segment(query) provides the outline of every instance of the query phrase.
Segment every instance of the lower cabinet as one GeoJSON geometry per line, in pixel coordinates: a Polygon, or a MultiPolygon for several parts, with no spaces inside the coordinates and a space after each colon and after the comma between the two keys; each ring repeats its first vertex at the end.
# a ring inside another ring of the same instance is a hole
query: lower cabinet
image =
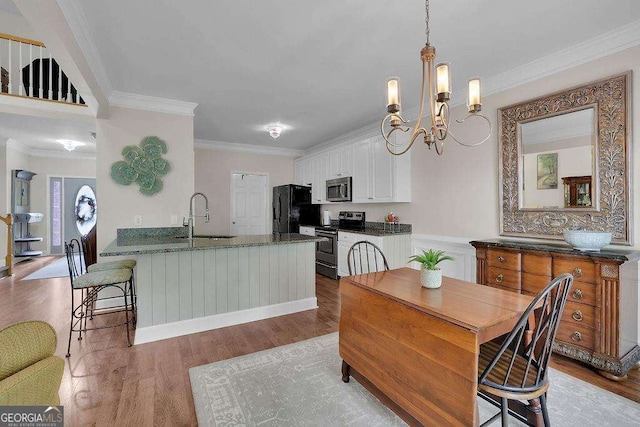
{"type": "Polygon", "coordinates": [[[476,248],[477,264],[477,283],[534,296],[544,289],[553,278],[565,273],[571,273],[574,278],[553,347],[556,352],[591,365],[599,370],[602,375],[612,379],[623,377],[640,359],[640,348],[638,344],[638,259],[640,255],[637,251],[582,252],[559,246],[539,245],[509,241],[475,241],[470,243],[476,248]]]}
{"type": "Polygon", "coordinates": [[[375,244],[382,250],[389,265],[390,269],[406,267],[411,253],[411,234],[401,234],[377,236],[359,233],[338,231],[338,276],[349,276],[347,260],[348,251],[353,244],[359,241],[367,241],[375,244]]]}

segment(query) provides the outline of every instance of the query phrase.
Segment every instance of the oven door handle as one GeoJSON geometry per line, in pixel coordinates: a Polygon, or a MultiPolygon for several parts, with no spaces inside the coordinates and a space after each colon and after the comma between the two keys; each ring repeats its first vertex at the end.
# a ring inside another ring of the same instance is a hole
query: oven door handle
{"type": "Polygon", "coordinates": [[[316,261],[316,264],[318,264],[324,267],[332,269],[336,269],[337,267],[338,266],[328,264],[324,262],[318,261],[316,261]]]}

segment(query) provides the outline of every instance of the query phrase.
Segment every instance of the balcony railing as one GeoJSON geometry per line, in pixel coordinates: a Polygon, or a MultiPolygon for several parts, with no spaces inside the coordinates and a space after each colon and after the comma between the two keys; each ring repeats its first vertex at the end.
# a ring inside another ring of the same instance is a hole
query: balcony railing
{"type": "Polygon", "coordinates": [[[55,60],[42,42],[0,33],[0,49],[1,95],[6,95],[38,99],[86,106],[82,97],[55,60]]]}

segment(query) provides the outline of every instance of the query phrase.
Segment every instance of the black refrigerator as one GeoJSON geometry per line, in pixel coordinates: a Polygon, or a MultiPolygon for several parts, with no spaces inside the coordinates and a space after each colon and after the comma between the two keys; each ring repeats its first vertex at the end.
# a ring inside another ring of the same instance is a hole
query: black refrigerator
{"type": "Polygon", "coordinates": [[[298,233],[300,225],[308,225],[313,226],[320,225],[320,205],[313,205],[311,195],[311,187],[290,184],[279,186],[273,188],[273,233],[298,233]]]}

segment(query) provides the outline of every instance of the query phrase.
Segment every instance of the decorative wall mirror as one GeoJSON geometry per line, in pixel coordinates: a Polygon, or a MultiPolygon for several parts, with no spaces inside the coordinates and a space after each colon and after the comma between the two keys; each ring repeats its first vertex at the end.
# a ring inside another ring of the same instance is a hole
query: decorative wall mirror
{"type": "Polygon", "coordinates": [[[613,244],[632,244],[630,201],[631,194],[630,109],[630,93],[631,71],[624,74],[500,109],[498,115],[500,134],[500,228],[500,235],[554,239],[562,239],[563,230],[574,229],[613,232],[613,244]]]}

